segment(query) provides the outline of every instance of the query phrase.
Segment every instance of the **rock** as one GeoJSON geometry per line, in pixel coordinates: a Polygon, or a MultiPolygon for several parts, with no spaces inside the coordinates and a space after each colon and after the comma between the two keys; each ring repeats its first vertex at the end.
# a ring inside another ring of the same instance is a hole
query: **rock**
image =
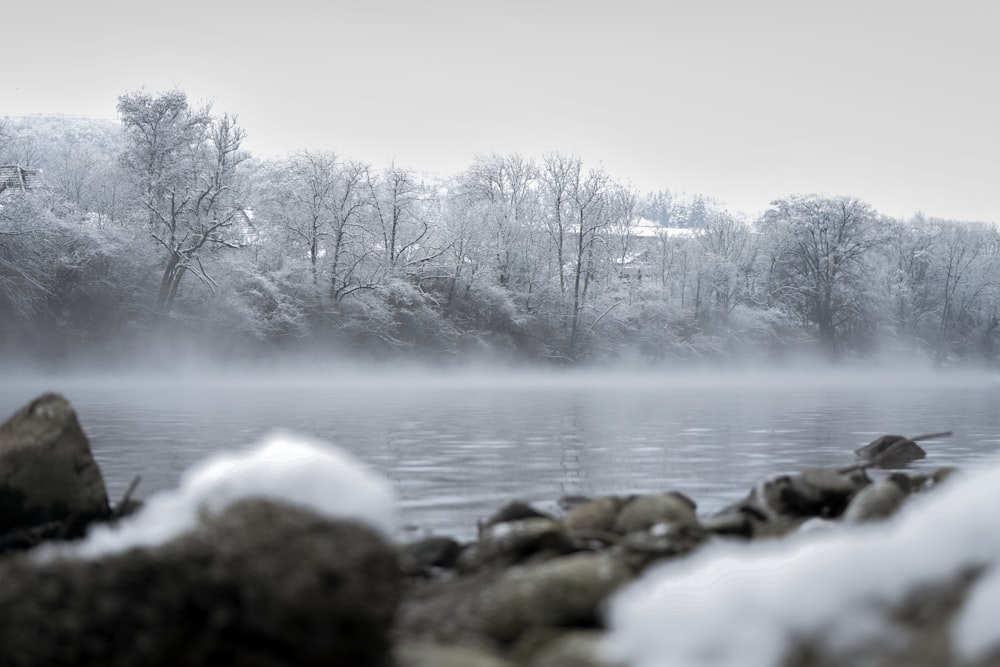
{"type": "Polygon", "coordinates": [[[401,642],[394,651],[396,667],[517,667],[516,663],[510,662],[491,651],[483,648],[467,646],[452,646],[420,642],[401,642]]]}
{"type": "Polygon", "coordinates": [[[682,494],[675,492],[643,495],[633,498],[624,504],[616,517],[615,526],[616,531],[623,534],[647,530],[653,526],[659,524],[686,523],[697,522],[696,507],[692,501],[682,494]]]}
{"type": "Polygon", "coordinates": [[[711,534],[726,537],[751,538],[753,534],[753,521],[747,513],[736,511],[728,511],[702,520],[701,524],[705,531],[711,534]]]}
{"type": "Polygon", "coordinates": [[[745,498],[725,508],[716,514],[711,526],[712,532],[741,536],[766,537],[780,536],[795,530],[805,521],[813,517],[828,518],[840,516],[856,493],[869,484],[870,480],[864,470],[856,470],[845,472],[827,468],[809,468],[795,475],[782,475],[763,481],[754,486],[745,498]]]}
{"type": "Polygon", "coordinates": [[[877,481],[866,487],[854,497],[843,515],[844,520],[850,522],[860,522],[887,518],[896,512],[908,495],[909,489],[904,487],[900,480],[891,477],[887,479],[877,481]]]}
{"type": "Polygon", "coordinates": [[[559,555],[571,552],[576,548],[562,525],[553,519],[541,517],[498,523],[481,531],[477,541],[464,550],[459,557],[458,568],[464,572],[471,572],[486,566],[505,566],[516,563],[537,555],[548,556],[559,555]]]}
{"type": "Polygon", "coordinates": [[[860,470],[845,473],[829,468],[809,468],[789,478],[787,484],[780,489],[780,513],[792,516],[832,518],[841,515],[854,495],[871,482],[866,473],[860,470]]]}
{"type": "Polygon", "coordinates": [[[686,554],[701,546],[709,538],[709,533],[697,522],[678,522],[670,524],[657,524],[648,531],[637,531],[630,533],[623,538],[620,544],[621,559],[636,573],[658,561],[686,554]]]}
{"type": "Polygon", "coordinates": [[[536,649],[526,661],[527,667],[622,667],[604,660],[601,656],[601,646],[604,636],[603,631],[591,630],[574,630],[560,633],[536,649]]]}
{"type": "Polygon", "coordinates": [[[554,519],[551,516],[534,508],[529,504],[519,501],[513,501],[504,506],[485,521],[481,527],[488,528],[503,523],[527,519],[538,518],[554,519]]]}
{"type": "Polygon", "coordinates": [[[867,445],[856,450],[855,453],[864,461],[883,468],[896,468],[905,466],[915,460],[926,458],[926,451],[911,440],[903,436],[895,435],[885,435],[878,438],[867,445]]]}
{"type": "Polygon", "coordinates": [[[373,529],[348,521],[332,521],[297,507],[261,500],[245,500],[203,521],[195,530],[156,548],[134,550],[94,560],[65,557],[40,561],[21,556],[0,563],[0,640],[5,667],[37,665],[207,665],[222,662],[233,665],[321,665],[349,667],[384,664],[390,653],[389,633],[400,595],[400,583],[395,550],[373,529]]]}
{"type": "Polygon", "coordinates": [[[563,519],[563,524],[571,534],[609,533],[615,531],[615,522],[619,511],[624,501],[618,496],[605,496],[576,505],[567,512],[563,519]]]}
{"type": "Polygon", "coordinates": [[[468,611],[470,620],[477,631],[501,642],[511,642],[528,628],[567,627],[592,627],[597,625],[599,607],[612,592],[631,579],[630,569],[608,554],[583,553],[566,556],[535,564],[512,567],[472,598],[468,611]]]}
{"type": "Polygon", "coordinates": [[[104,481],[91,453],[89,443],[79,424],[76,413],[65,398],[57,394],[49,393],[40,396],[16,412],[0,426],[0,535],[16,530],[55,522],[76,524],[77,528],[69,530],[68,537],[79,536],[90,521],[109,517],[110,511],[104,481]]]}
{"type": "Polygon", "coordinates": [[[454,568],[462,548],[458,542],[449,537],[431,536],[400,547],[400,566],[403,573],[412,576],[427,576],[436,568],[454,568]]]}
{"type": "Polygon", "coordinates": [[[598,625],[598,610],[603,601],[615,590],[631,578],[630,570],[610,554],[580,553],[540,562],[513,566],[504,570],[484,570],[470,575],[418,585],[404,601],[397,618],[397,636],[406,641],[472,645],[496,650],[511,645],[522,633],[550,628],[591,627],[598,625]]]}

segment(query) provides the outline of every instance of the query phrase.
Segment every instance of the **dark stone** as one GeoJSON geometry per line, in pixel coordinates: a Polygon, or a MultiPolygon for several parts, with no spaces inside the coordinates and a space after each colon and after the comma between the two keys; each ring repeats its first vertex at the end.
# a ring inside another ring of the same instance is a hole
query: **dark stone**
{"type": "Polygon", "coordinates": [[[512,501],[500,509],[486,520],[483,524],[482,528],[487,528],[502,523],[534,518],[540,518],[553,519],[550,515],[540,511],[528,504],[521,501],[512,501]]]}
{"type": "Polygon", "coordinates": [[[486,571],[424,586],[407,597],[399,614],[398,635],[406,641],[458,643],[497,648],[508,646],[526,632],[546,628],[595,627],[600,624],[599,612],[601,605],[613,591],[631,579],[633,573],[621,561],[607,553],[580,553],[503,569],[486,571]]]}
{"type": "Polygon", "coordinates": [[[863,470],[858,470],[845,473],[829,468],[809,468],[788,479],[788,483],[780,488],[781,501],[779,505],[782,514],[800,517],[836,518],[842,514],[855,494],[871,482],[863,470]]]}
{"type": "Polygon", "coordinates": [[[858,449],[854,452],[864,461],[881,468],[896,468],[903,467],[915,460],[926,458],[926,451],[911,440],[903,436],[895,435],[885,435],[858,449]]]}
{"type": "Polygon", "coordinates": [[[400,547],[400,565],[403,573],[412,576],[429,576],[435,568],[450,568],[454,567],[462,549],[461,545],[452,538],[436,536],[431,536],[400,547]]]}
{"type": "Polygon", "coordinates": [[[550,518],[537,517],[498,523],[481,531],[477,540],[461,552],[458,563],[458,570],[468,573],[486,567],[505,567],[534,558],[542,559],[570,553],[576,550],[576,546],[561,523],[550,518]]]}
{"type": "Polygon", "coordinates": [[[217,516],[205,519],[197,529],[156,549],[138,549],[96,560],[65,558],[37,563],[21,555],[0,564],[0,645],[4,667],[80,665],[298,665],[355,666],[389,664],[390,646],[388,636],[400,595],[400,582],[395,551],[372,529],[355,523],[327,520],[305,510],[260,499],[238,503],[217,516]]]}
{"type": "Polygon", "coordinates": [[[51,393],[42,395],[16,412],[0,426],[0,535],[27,528],[58,522],[68,523],[64,532],[70,537],[81,535],[90,521],[109,517],[110,512],[104,482],[99,469],[92,456],[88,441],[80,426],[75,412],[63,396],[51,393]]]}

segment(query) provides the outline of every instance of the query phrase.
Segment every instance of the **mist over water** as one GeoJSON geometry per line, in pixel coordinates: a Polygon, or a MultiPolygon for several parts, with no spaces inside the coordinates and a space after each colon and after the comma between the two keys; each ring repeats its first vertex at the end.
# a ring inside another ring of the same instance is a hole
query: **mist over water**
{"type": "Polygon", "coordinates": [[[738,499],[759,479],[813,465],[842,466],[854,461],[853,449],[887,432],[911,435],[952,429],[953,438],[923,443],[930,454],[916,468],[977,465],[1000,454],[1000,384],[990,373],[966,372],[935,373],[885,369],[712,372],[577,370],[541,372],[491,367],[444,370],[413,367],[409,369],[339,365],[325,368],[98,374],[7,377],[0,385],[0,412],[5,417],[43,390],[61,391],[75,405],[115,501],[135,476],[142,475],[141,496],[175,486],[183,470],[216,450],[246,447],[278,428],[330,441],[350,451],[393,482],[410,534],[440,533],[469,538],[476,523],[510,500],[519,499],[553,511],[562,495],[624,494],[676,489],[693,497],[705,513],[738,499]]]}

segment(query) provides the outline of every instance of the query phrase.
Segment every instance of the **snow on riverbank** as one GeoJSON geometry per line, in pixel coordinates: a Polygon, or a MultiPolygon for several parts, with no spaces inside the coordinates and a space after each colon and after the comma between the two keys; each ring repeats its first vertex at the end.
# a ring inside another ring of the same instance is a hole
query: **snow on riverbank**
{"type": "MultiPolygon", "coordinates": [[[[792,637],[821,636],[834,651],[892,633],[878,610],[897,603],[923,583],[945,583],[970,566],[996,567],[1000,560],[1000,536],[995,509],[1000,506],[1000,467],[955,478],[925,496],[915,498],[891,522],[804,533],[779,541],[716,545],[686,559],[658,566],[615,596],[608,608],[610,631],[605,647],[608,654],[632,667],[714,666],[763,667],[778,664],[792,637]]],[[[995,620],[1000,614],[1000,570],[992,569],[977,583],[952,627],[955,651],[963,659],[978,659],[1000,646],[995,620]]]]}
{"type": "MultiPolygon", "coordinates": [[[[86,557],[96,557],[140,547],[157,546],[193,528],[202,512],[218,512],[241,499],[256,497],[275,499],[304,507],[324,516],[360,520],[390,536],[396,529],[396,514],[394,493],[387,481],[345,452],[331,445],[289,434],[274,434],[253,448],[243,451],[218,453],[189,469],[182,477],[178,489],[157,494],[150,498],[139,512],[114,526],[99,526],[93,529],[85,540],[71,548],[69,553],[86,557]]],[[[68,553],[60,547],[59,554],[68,553]]]]}

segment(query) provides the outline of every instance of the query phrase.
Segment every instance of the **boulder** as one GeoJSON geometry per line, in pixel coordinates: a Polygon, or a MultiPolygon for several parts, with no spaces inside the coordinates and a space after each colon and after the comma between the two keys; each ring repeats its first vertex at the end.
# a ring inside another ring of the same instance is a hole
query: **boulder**
{"type": "Polygon", "coordinates": [[[562,632],[536,649],[526,661],[527,667],[624,667],[609,662],[602,657],[602,644],[605,632],[598,630],[572,630],[567,632],[562,632]]]}
{"type": "Polygon", "coordinates": [[[0,425],[0,535],[22,529],[54,522],[78,524],[80,534],[89,521],[109,517],[110,511],[104,481],[91,452],[89,443],[69,402],[62,395],[47,393],[28,403],[0,425]]]}
{"type": "Polygon", "coordinates": [[[435,569],[447,569],[455,566],[462,549],[461,545],[452,538],[440,536],[430,536],[400,547],[400,566],[404,574],[411,576],[430,576],[435,569]]]}
{"type": "Polygon", "coordinates": [[[882,468],[896,468],[905,466],[915,460],[926,458],[926,451],[913,441],[903,436],[895,435],[883,435],[865,446],[855,450],[856,455],[866,462],[882,468]]]}
{"type": "Polygon", "coordinates": [[[886,479],[879,480],[861,490],[852,500],[843,515],[844,520],[850,522],[861,522],[888,518],[894,514],[904,502],[910,490],[908,483],[902,476],[893,476],[886,479]]]}
{"type": "Polygon", "coordinates": [[[527,503],[515,500],[503,506],[483,522],[481,528],[488,528],[503,523],[535,518],[542,518],[553,519],[550,515],[539,510],[527,503]]]}
{"type": "Polygon", "coordinates": [[[527,629],[558,627],[593,627],[599,624],[599,607],[612,592],[631,579],[631,571],[622,563],[608,554],[581,553],[557,558],[541,563],[512,567],[471,598],[468,610],[468,618],[477,631],[500,642],[511,642],[527,629]]]}
{"type": "Polygon", "coordinates": [[[462,644],[498,650],[510,646],[526,632],[534,632],[550,628],[593,627],[599,624],[598,611],[605,598],[632,577],[628,567],[608,553],[579,553],[534,563],[513,566],[502,570],[487,570],[442,581],[435,581],[416,587],[406,596],[397,619],[397,635],[402,641],[441,644],[462,644]]]}
{"type": "Polygon", "coordinates": [[[781,513],[793,516],[831,518],[840,516],[846,508],[851,498],[871,481],[863,470],[843,472],[830,468],[808,468],[789,478],[788,484],[781,489],[781,513]]]}
{"type": "Polygon", "coordinates": [[[493,524],[480,532],[478,540],[461,552],[458,562],[459,571],[471,572],[486,566],[501,567],[520,562],[535,556],[548,557],[572,552],[575,547],[562,524],[551,518],[536,517],[493,524]]]}
{"type": "Polygon", "coordinates": [[[419,642],[403,642],[396,646],[394,653],[396,667],[516,667],[516,663],[510,662],[488,649],[468,646],[451,646],[439,644],[419,642]]]}
{"type": "Polygon", "coordinates": [[[390,655],[389,633],[400,596],[400,582],[395,550],[371,528],[349,521],[333,521],[290,505],[257,499],[238,502],[216,516],[204,517],[196,529],[156,548],[140,548],[96,560],[63,555],[43,559],[19,556],[0,564],[0,642],[5,666],[102,664],[107,665],[305,665],[350,666],[383,664],[390,655]]]}
{"type": "Polygon", "coordinates": [[[622,506],[615,520],[615,531],[624,534],[647,530],[657,524],[690,523],[697,522],[696,505],[686,496],[676,491],[657,494],[649,494],[634,497],[622,506]]]}
{"type": "Polygon", "coordinates": [[[655,562],[687,554],[701,546],[712,535],[697,522],[683,521],[669,524],[659,523],[647,531],[634,531],[623,537],[616,550],[622,560],[632,571],[639,572],[655,562]]]}
{"type": "Polygon", "coordinates": [[[614,533],[616,518],[624,500],[616,496],[605,496],[578,504],[569,509],[563,519],[563,524],[571,534],[614,533]]]}

